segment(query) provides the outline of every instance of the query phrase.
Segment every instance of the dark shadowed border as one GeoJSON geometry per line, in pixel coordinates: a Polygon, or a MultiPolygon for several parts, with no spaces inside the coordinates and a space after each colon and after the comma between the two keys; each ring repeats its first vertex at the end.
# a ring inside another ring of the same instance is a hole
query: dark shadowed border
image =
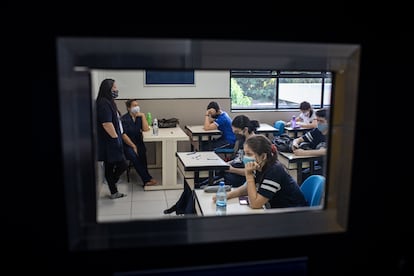
{"type": "Polygon", "coordinates": [[[360,54],[360,46],[349,44],[332,44],[244,41],[173,39],[107,38],[92,38],[60,37],[57,40],[57,52],[63,164],[69,240],[71,250],[90,250],[108,248],[129,248],[170,245],[200,244],[214,242],[237,241],[346,232],[347,228],[352,169],[360,54]],[[323,209],[294,209],[281,212],[277,210],[258,215],[238,215],[222,217],[186,217],[106,223],[96,223],[96,179],[94,103],[91,98],[90,69],[177,69],[181,70],[200,69],[247,69],[257,69],[331,71],[334,75],[331,115],[330,139],[327,160],[327,192],[323,209]]]}

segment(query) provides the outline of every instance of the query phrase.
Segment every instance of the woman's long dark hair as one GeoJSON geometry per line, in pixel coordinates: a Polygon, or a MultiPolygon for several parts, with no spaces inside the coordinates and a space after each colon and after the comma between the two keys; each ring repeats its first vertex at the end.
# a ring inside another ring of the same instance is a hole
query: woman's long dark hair
{"type": "Polygon", "coordinates": [[[112,88],[115,81],[114,79],[107,78],[102,81],[100,85],[98,94],[97,99],[98,100],[102,98],[109,100],[114,108],[114,109],[118,111],[116,104],[113,97],[112,96],[112,88]]]}
{"type": "Polygon", "coordinates": [[[252,151],[258,155],[262,155],[264,152],[267,156],[266,163],[263,167],[263,170],[266,170],[266,168],[274,163],[278,161],[277,151],[275,145],[265,136],[261,134],[258,134],[246,139],[245,143],[252,151]]]}

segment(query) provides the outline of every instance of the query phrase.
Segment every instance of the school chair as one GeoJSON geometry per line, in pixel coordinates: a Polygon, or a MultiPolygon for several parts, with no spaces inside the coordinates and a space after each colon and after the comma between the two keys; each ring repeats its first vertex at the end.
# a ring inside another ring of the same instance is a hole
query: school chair
{"type": "Polygon", "coordinates": [[[305,181],[301,184],[300,188],[310,206],[318,206],[322,204],[323,196],[324,196],[325,184],[325,177],[321,175],[312,175],[305,179],[305,181]]]}
{"type": "Polygon", "coordinates": [[[237,153],[239,149],[240,142],[241,141],[237,140],[236,141],[233,148],[227,148],[221,147],[214,149],[215,153],[224,157],[223,160],[227,162],[233,159],[237,153]]]}

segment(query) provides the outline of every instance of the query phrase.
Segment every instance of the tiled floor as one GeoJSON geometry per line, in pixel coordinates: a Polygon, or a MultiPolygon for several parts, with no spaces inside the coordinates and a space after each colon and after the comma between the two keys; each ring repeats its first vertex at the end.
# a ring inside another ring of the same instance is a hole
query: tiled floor
{"type": "MultiPolygon", "coordinates": [[[[119,192],[126,193],[126,197],[113,200],[109,198],[109,190],[107,185],[105,184],[100,185],[99,200],[98,198],[97,218],[98,222],[104,222],[125,220],[129,220],[167,217],[176,216],[175,212],[168,215],[163,214],[163,211],[176,203],[182,192],[182,190],[170,190],[148,191],[143,191],[142,181],[133,168],[130,172],[130,183],[127,182],[126,174],[122,175],[117,185],[119,192]]],[[[155,179],[160,180],[161,178],[161,169],[150,169],[150,173],[155,179]]]]}

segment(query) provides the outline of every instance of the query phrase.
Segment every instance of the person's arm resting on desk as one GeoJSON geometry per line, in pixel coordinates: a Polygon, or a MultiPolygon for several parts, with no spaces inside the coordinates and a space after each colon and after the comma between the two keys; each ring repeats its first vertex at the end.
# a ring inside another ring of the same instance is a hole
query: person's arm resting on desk
{"type": "Polygon", "coordinates": [[[298,148],[293,150],[294,154],[298,156],[305,156],[309,155],[314,156],[322,156],[326,155],[326,148],[314,149],[306,150],[298,148]]]}
{"type": "Polygon", "coordinates": [[[294,139],[292,143],[292,150],[295,155],[300,156],[312,155],[313,156],[321,156],[326,155],[327,151],[326,146],[321,146],[320,148],[312,149],[308,149],[306,150],[302,149],[299,147],[302,142],[306,142],[304,138],[302,138],[308,134],[305,134],[304,136],[294,139]]]}
{"type": "Polygon", "coordinates": [[[303,122],[298,124],[300,125],[299,126],[303,128],[310,129],[316,128],[317,126],[317,120],[315,119],[313,120],[312,121],[312,122],[307,124],[303,122]]]}
{"type": "Polygon", "coordinates": [[[216,111],[212,108],[211,108],[206,111],[204,122],[204,126],[203,126],[205,130],[216,130],[217,128],[217,126],[214,121],[214,117],[213,119],[211,115],[213,111],[214,112],[216,111]]]}
{"type": "Polygon", "coordinates": [[[299,147],[300,143],[304,142],[304,139],[301,137],[297,138],[292,141],[292,150],[293,152],[298,149],[299,149],[299,147]]]}
{"type": "MultiPolygon", "coordinates": [[[[229,192],[227,192],[227,199],[230,199],[242,196],[246,196],[247,194],[247,187],[246,183],[240,186],[235,189],[234,189],[229,192]]],[[[214,202],[216,201],[216,197],[214,194],[212,198],[214,202]]]]}

